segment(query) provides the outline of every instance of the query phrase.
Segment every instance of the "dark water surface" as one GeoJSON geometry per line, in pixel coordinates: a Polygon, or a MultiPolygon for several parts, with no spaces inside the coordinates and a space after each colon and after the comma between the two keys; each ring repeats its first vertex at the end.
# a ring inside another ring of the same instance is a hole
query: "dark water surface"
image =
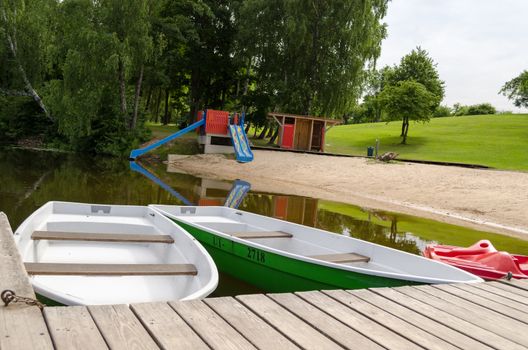
{"type": "MultiPolygon", "coordinates": [[[[202,205],[224,205],[234,183],[200,178],[185,174],[167,172],[165,164],[148,164],[143,166],[148,174],[132,170],[128,161],[111,158],[83,158],[78,155],[20,150],[0,150],[0,210],[7,214],[14,229],[30,214],[48,201],[70,201],[91,203],[145,205],[149,204],[202,205]],[[160,179],[161,183],[153,181],[154,176],[160,179]]],[[[528,255],[528,241],[501,235],[479,231],[411,216],[311,198],[250,191],[243,197],[243,191],[234,193],[241,197],[239,209],[274,217],[346,235],[417,254],[429,243],[435,242],[463,246],[468,246],[481,239],[489,239],[498,249],[528,255]]],[[[256,288],[222,274],[219,287],[214,295],[229,295],[258,292],[256,288]]]]}

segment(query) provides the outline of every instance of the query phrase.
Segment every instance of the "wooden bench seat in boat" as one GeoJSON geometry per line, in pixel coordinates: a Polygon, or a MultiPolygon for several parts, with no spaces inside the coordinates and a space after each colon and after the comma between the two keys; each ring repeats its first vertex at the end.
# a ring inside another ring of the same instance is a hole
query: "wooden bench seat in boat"
{"type": "Polygon", "coordinates": [[[330,254],[320,255],[308,256],[311,258],[325,261],[335,263],[340,263],[363,262],[369,262],[370,258],[369,257],[354,253],[339,253],[337,254],[330,254]]]}
{"type": "Polygon", "coordinates": [[[194,264],[81,264],[59,263],[24,263],[26,270],[29,275],[80,275],[103,276],[122,276],[145,275],[197,275],[197,270],[194,264]]]}
{"type": "Polygon", "coordinates": [[[33,231],[31,238],[34,240],[52,240],[75,241],[88,241],[111,242],[147,243],[167,243],[169,244],[174,243],[174,239],[169,235],[139,234],[126,234],[104,233],[92,233],[45,231],[33,231]]]}
{"type": "Polygon", "coordinates": [[[249,231],[247,232],[241,232],[229,233],[233,236],[238,238],[247,239],[270,238],[290,238],[294,236],[292,234],[280,231],[249,231]]]}

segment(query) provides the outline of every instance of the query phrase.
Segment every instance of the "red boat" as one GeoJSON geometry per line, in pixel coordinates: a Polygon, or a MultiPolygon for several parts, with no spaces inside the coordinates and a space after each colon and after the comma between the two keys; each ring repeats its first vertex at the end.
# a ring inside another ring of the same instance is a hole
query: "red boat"
{"type": "Polygon", "coordinates": [[[454,246],[440,245],[428,245],[424,250],[423,255],[428,258],[446,263],[464,270],[487,280],[508,279],[514,278],[519,279],[528,279],[528,256],[516,255],[496,250],[489,240],[481,240],[468,248],[454,246]]]}

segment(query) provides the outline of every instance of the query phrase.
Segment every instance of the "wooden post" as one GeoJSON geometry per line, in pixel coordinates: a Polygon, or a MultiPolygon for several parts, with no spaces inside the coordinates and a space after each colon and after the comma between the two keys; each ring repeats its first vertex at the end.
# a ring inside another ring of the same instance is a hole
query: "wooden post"
{"type": "MultiPolygon", "coordinates": [[[[0,318],[1,322],[0,331],[0,349],[53,349],[53,345],[41,311],[37,306],[29,306],[25,304],[10,304],[7,308],[0,301],[0,318]]],[[[7,290],[12,290],[16,295],[24,297],[35,298],[35,295],[27,274],[22,263],[22,260],[16,246],[11,228],[6,215],[0,212],[0,292],[7,290]]]]}
{"type": "Polygon", "coordinates": [[[308,151],[311,151],[313,138],[313,133],[314,121],[312,118],[311,123],[309,136],[309,140],[308,151]]]}
{"type": "Polygon", "coordinates": [[[324,149],[326,137],[326,126],[327,122],[325,120],[324,122],[322,132],[321,147],[321,152],[324,152],[324,149]]]}

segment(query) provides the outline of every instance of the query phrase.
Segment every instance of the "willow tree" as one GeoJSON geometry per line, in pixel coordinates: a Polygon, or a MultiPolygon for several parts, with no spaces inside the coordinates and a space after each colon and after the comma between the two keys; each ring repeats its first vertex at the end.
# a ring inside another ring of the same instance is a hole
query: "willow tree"
{"type": "Polygon", "coordinates": [[[56,22],[54,33],[55,42],[50,47],[54,58],[53,65],[59,73],[47,82],[45,93],[52,113],[57,117],[59,134],[67,139],[73,148],[84,149],[101,153],[119,154],[128,148],[138,136],[139,131],[134,130],[137,119],[143,64],[149,59],[151,51],[151,39],[149,35],[148,0],[127,1],[105,0],[64,0],[59,3],[54,18],[56,22]]]}
{"type": "Polygon", "coordinates": [[[145,62],[151,57],[153,44],[150,34],[150,20],[149,15],[150,1],[146,0],[99,0],[98,12],[105,32],[113,37],[113,58],[116,70],[119,90],[120,104],[120,111],[129,124],[130,128],[135,128],[137,120],[140,93],[142,84],[145,62]],[[133,110],[131,118],[128,114],[127,89],[127,81],[130,75],[134,76],[136,81],[133,103],[133,110]]]}
{"type": "Polygon", "coordinates": [[[249,0],[243,6],[241,13],[241,30],[245,30],[246,43],[249,47],[248,52],[252,57],[257,78],[257,90],[262,87],[273,96],[274,107],[293,113],[339,115],[345,112],[358,98],[367,66],[379,56],[381,43],[386,34],[386,27],[381,21],[386,13],[388,0],[336,0],[332,1],[318,0],[287,0],[283,1],[249,0]]]}

